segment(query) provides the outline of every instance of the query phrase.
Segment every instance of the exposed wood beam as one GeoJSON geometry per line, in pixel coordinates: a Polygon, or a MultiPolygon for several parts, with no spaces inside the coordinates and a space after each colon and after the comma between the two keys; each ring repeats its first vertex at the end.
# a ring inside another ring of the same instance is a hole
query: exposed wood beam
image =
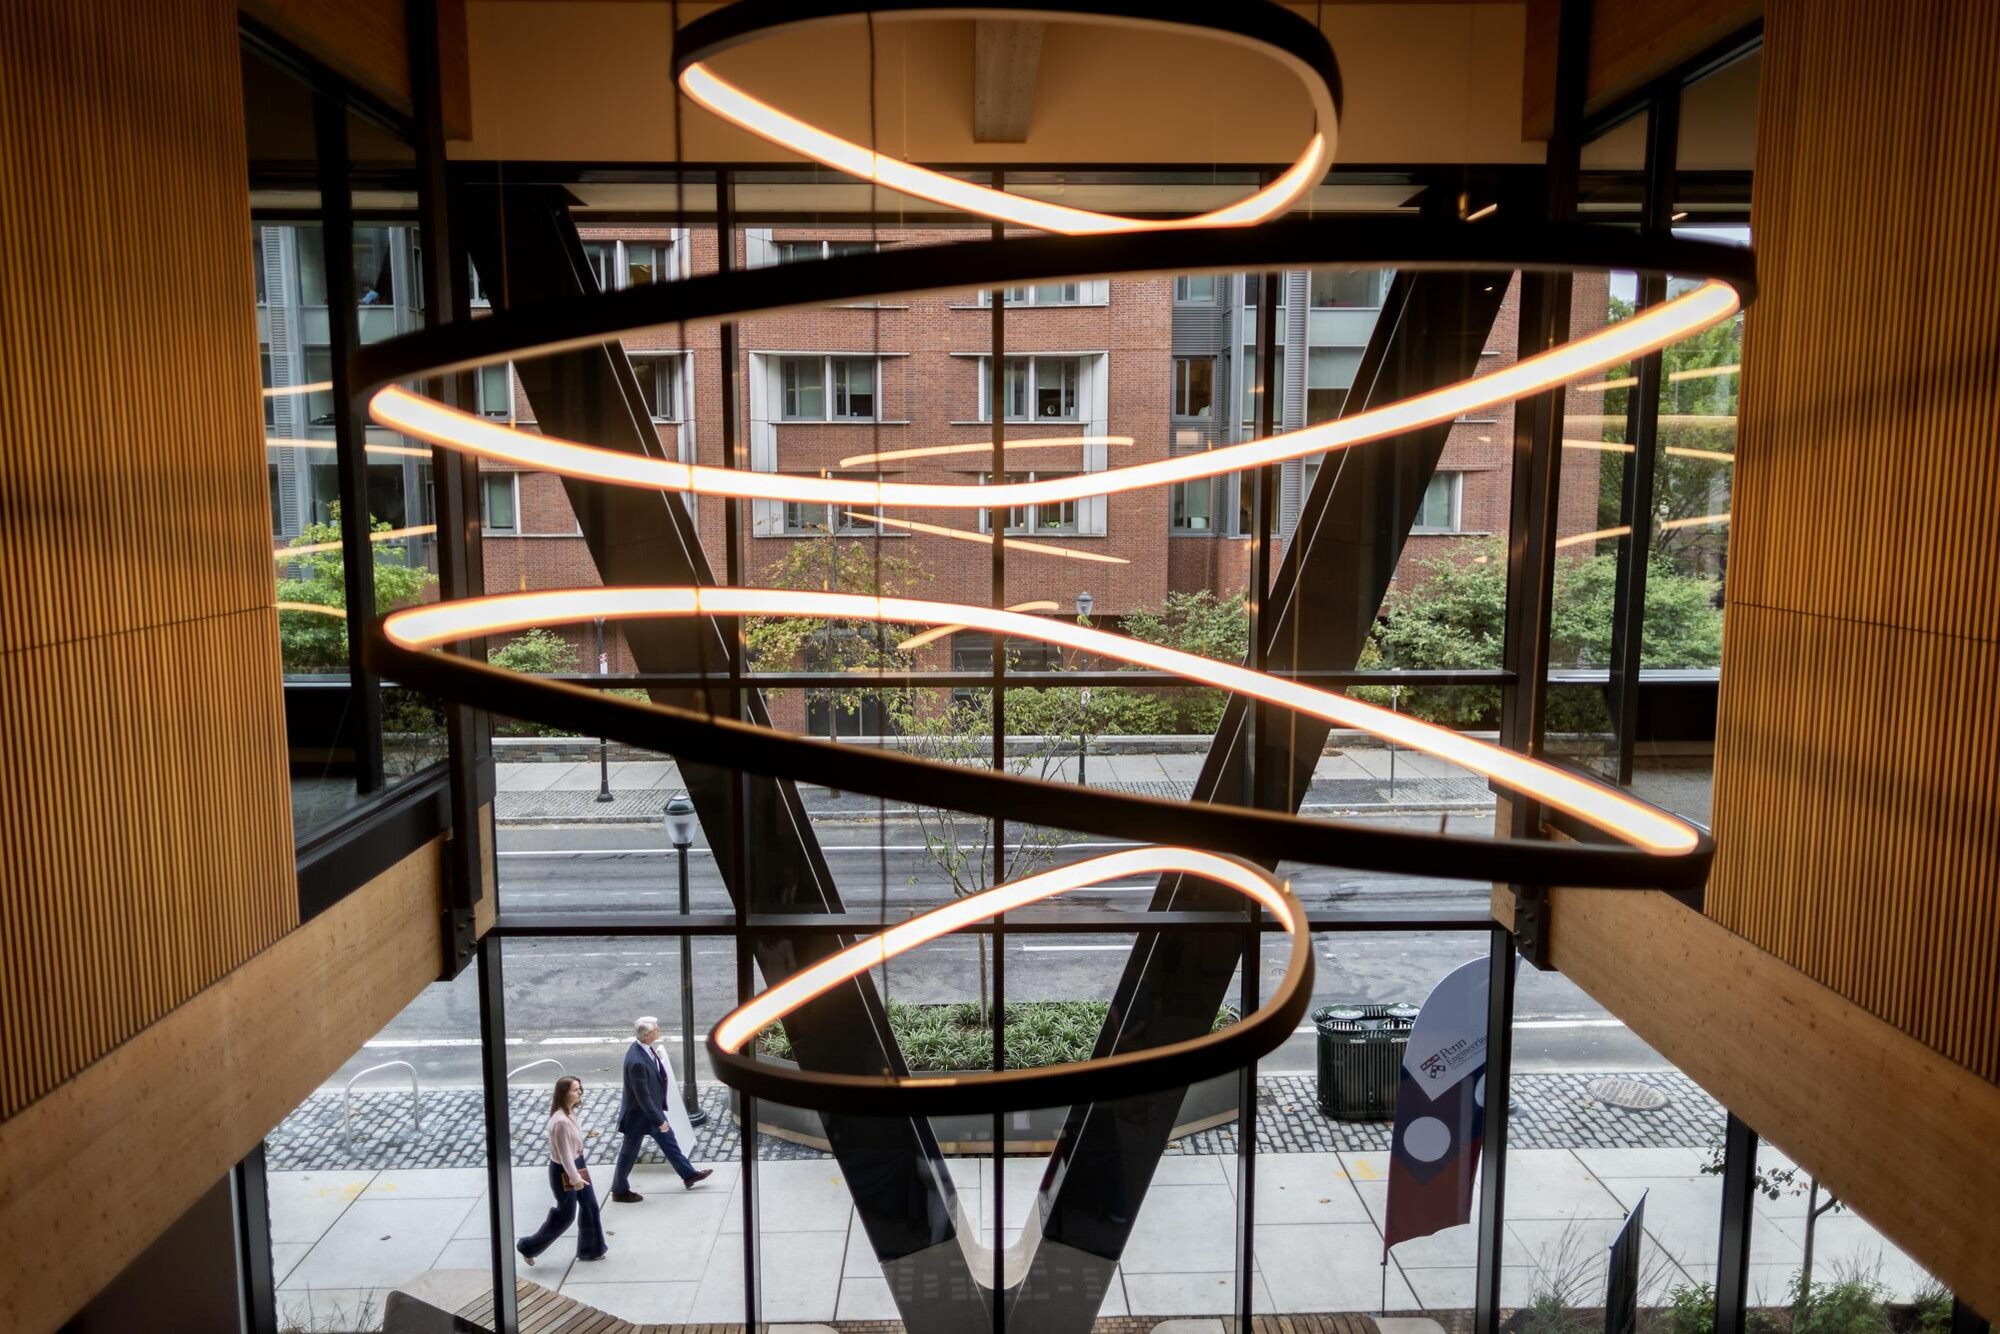
{"type": "MultiPolygon", "coordinates": [[[[1638,1035],[1978,1310],[2000,1309],[2000,1153],[2000,1089],[1785,963],[1663,893],[1560,889],[1550,892],[1553,964],[1638,1035]]],[[[1500,890],[1492,902],[1496,919],[1512,923],[1512,896],[1500,890]]]]}
{"type": "MultiPolygon", "coordinates": [[[[1696,56],[1762,17],[1765,0],[1594,0],[1589,44],[1590,54],[1585,97],[1585,114],[1592,114],[1696,56]]],[[[1558,0],[1527,0],[1527,62],[1523,72],[1522,136],[1530,140],[1547,139],[1552,125],[1558,0]]]]}
{"type": "Polygon", "coordinates": [[[974,140],[983,143],[1025,143],[1029,131],[1045,25],[1039,21],[976,20],[975,25],[974,140]]]}

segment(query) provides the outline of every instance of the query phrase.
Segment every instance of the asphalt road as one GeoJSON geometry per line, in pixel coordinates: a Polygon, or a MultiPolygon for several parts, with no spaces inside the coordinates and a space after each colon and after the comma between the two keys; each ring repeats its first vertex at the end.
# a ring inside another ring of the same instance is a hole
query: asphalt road
{"type": "MultiPolygon", "coordinates": [[[[628,937],[513,939],[504,945],[503,973],[511,1068],[551,1059],[592,1083],[615,1079],[634,1016],[659,1015],[679,1061],[681,942],[628,937]]],[[[672,851],[654,827],[606,826],[502,828],[498,843],[501,906],[510,914],[673,909],[678,899],[672,851]]],[[[1529,1071],[1663,1068],[1664,1062],[1564,977],[1523,969],[1517,984],[1515,1068],[1529,1071]]],[[[1444,972],[1487,951],[1485,932],[1342,933],[1316,936],[1315,1002],[1421,999],[1444,972]]],[[[433,985],[328,1082],[336,1090],[365,1066],[396,1058],[415,1064],[426,1087],[479,1083],[477,981],[471,972],[452,983],[433,985]]],[[[860,911],[885,901],[892,916],[945,902],[951,891],[912,824],[822,825],[821,842],[850,909],[860,911]]],[[[1108,997],[1131,947],[1127,936],[1018,935],[1006,940],[1009,999],[1108,997]]],[[[1339,914],[1415,908],[1483,915],[1489,893],[1484,885],[1288,866],[1296,891],[1312,912],[1339,914]]],[[[972,999],[978,992],[979,942],[961,936],[937,942],[893,961],[877,981],[892,998],[920,1002],[972,999]]],[[[708,1077],[698,1040],[735,1002],[735,946],[725,939],[690,940],[698,1078],[708,1077]]],[[[1077,891],[1063,902],[1097,909],[1142,911],[1153,886],[1149,880],[1077,891]]],[[[729,908],[711,857],[698,848],[690,858],[691,905],[697,911],[729,908]]],[[[1310,1029],[1295,1035],[1262,1065],[1268,1071],[1311,1071],[1314,1062],[1310,1029]]],[[[1262,963],[1266,995],[1281,976],[1288,944],[1275,934],[1265,940],[1262,963]]],[[[1065,845],[1055,854],[1063,861],[1090,857],[1123,844],[1084,840],[1065,845]]],[[[1453,833],[1487,833],[1491,820],[1454,816],[1453,833]]],[[[555,1065],[521,1073],[522,1083],[554,1077],[555,1065]]],[[[1407,824],[1435,828],[1437,817],[1404,817],[1407,824]]],[[[397,1078],[385,1071],[362,1086],[397,1078]]]]}

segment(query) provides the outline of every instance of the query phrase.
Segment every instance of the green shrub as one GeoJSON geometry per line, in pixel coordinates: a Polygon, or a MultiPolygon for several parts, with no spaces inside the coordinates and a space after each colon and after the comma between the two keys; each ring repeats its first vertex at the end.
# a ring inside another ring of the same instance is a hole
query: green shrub
{"type": "Polygon", "coordinates": [[[1713,1334],[1715,1322],[1715,1292],[1711,1283],[1677,1285],[1669,1292],[1666,1305],[1659,1310],[1653,1328],[1656,1334],[1713,1334]]]}
{"type": "MultiPolygon", "coordinates": [[[[889,1023],[909,1069],[919,1071],[971,1070],[990,1067],[992,1054],[991,1029],[980,1020],[978,1003],[912,1004],[892,1000],[889,1004],[889,1023]]],[[[1006,1005],[1005,1050],[1009,1068],[1032,1068],[1089,1059],[1108,1012],[1107,1001],[1069,1000],[1016,1002],[1006,1005]]],[[[782,1024],[769,1026],[758,1035],[758,1055],[790,1060],[793,1051],[782,1024]]],[[[1237,1021],[1235,1010],[1224,1006],[1217,1014],[1215,1030],[1237,1021]]]]}
{"type": "Polygon", "coordinates": [[[1809,1288],[1796,1281],[1792,1297],[1792,1334],[1883,1334],[1888,1328],[1883,1289],[1873,1278],[1846,1274],[1832,1283],[1812,1283],[1809,1288]]]}
{"type": "Polygon", "coordinates": [[[1927,1278],[1914,1296],[1912,1326],[1913,1334],[1942,1334],[1950,1328],[1953,1300],[1951,1292],[1934,1278],[1927,1278]]]}

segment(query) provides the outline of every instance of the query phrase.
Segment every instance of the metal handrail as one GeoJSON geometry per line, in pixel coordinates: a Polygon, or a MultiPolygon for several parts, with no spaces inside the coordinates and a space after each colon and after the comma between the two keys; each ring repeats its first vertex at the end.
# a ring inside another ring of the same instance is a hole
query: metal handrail
{"type": "Polygon", "coordinates": [[[351,1114],[351,1093],[354,1083],[366,1075],[389,1068],[400,1067],[408,1071],[411,1080],[413,1103],[413,1128],[421,1135],[421,1096],[416,1069],[409,1061],[393,1060],[362,1069],[349,1079],[343,1090],[343,1129],[351,1147],[354,1142],[351,1114]]]}
{"type": "Polygon", "coordinates": [[[526,1071],[545,1065],[555,1065],[562,1074],[566,1075],[566,1068],[561,1061],[555,1058],[541,1058],[509,1071],[506,1078],[509,1083],[514,1077],[526,1071]]]}

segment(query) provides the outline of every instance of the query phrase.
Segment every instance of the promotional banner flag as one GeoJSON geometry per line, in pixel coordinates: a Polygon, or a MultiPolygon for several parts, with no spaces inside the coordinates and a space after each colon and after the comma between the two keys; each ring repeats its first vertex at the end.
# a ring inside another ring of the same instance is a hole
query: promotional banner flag
{"type": "Polygon", "coordinates": [[[1483,1133],[1488,983],[1488,960],[1477,959],[1458,967],[1439,982],[1426,999],[1412,1029],[1400,1072],[1388,1178],[1388,1195],[1384,1231],[1384,1256],[1395,1244],[1468,1222],[1483,1133]]]}

